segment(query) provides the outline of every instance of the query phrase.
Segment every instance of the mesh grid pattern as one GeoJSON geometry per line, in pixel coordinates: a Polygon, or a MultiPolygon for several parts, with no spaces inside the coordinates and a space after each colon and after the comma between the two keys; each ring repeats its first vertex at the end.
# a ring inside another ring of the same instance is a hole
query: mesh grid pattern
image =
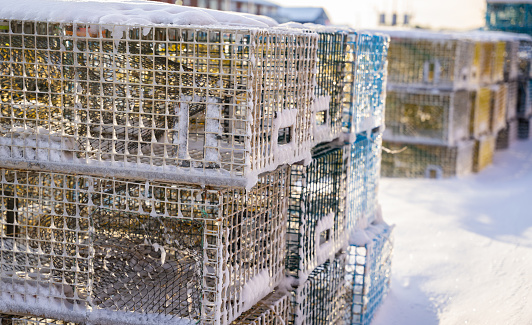
{"type": "Polygon", "coordinates": [[[506,120],[509,121],[515,119],[517,113],[518,93],[518,82],[516,81],[512,81],[507,83],[506,82],[507,92],[507,102],[506,113],[507,111],[506,120]]]}
{"type": "Polygon", "coordinates": [[[346,311],[345,304],[345,278],[346,256],[345,252],[340,252],[332,259],[315,268],[303,284],[292,292],[293,314],[288,324],[293,325],[320,325],[339,324],[344,319],[346,311]]]}
{"type": "Polygon", "coordinates": [[[351,312],[347,312],[344,324],[357,325],[369,325],[374,317],[375,313],[382,303],[389,290],[391,273],[391,265],[393,245],[393,228],[388,227],[384,227],[369,244],[361,246],[356,246],[352,245],[348,246],[346,266],[346,303],[351,312]]]}
{"type": "Polygon", "coordinates": [[[532,82],[528,79],[520,79],[518,82],[518,91],[517,114],[518,117],[527,117],[532,114],[532,82]]]}
{"type": "Polygon", "coordinates": [[[0,324],[3,325],[77,325],[76,323],[66,322],[59,320],[43,318],[30,316],[6,315],[0,314],[0,324]]]}
{"type": "Polygon", "coordinates": [[[485,134],[489,133],[490,129],[490,118],[491,112],[492,96],[490,88],[483,87],[475,90],[471,92],[471,110],[470,129],[472,137],[478,138],[485,134]]]}
{"type": "Polygon", "coordinates": [[[256,186],[249,191],[237,188],[203,188],[199,186],[129,181],[45,172],[1,170],[2,198],[0,225],[0,291],[8,308],[23,313],[30,311],[38,315],[80,322],[87,319],[106,319],[109,310],[133,319],[152,314],[162,315],[160,320],[175,319],[201,320],[205,324],[227,324],[243,312],[242,290],[246,283],[263,270],[267,269],[272,289],[283,277],[286,216],[290,168],[285,166],[261,176],[256,186]],[[46,304],[44,310],[40,304],[43,300],[46,304]]]}
{"type": "Polygon", "coordinates": [[[389,37],[384,35],[361,32],[350,32],[347,38],[345,62],[344,68],[345,72],[343,83],[343,110],[344,114],[343,121],[344,131],[354,134],[379,126],[382,124],[386,93],[386,86],[388,62],[388,50],[390,43],[389,37]]]}
{"type": "Polygon", "coordinates": [[[375,208],[377,199],[378,185],[378,181],[380,177],[382,141],[382,135],[377,129],[375,133],[369,132],[357,135],[357,140],[348,148],[349,154],[346,203],[347,229],[354,229],[360,222],[370,224],[375,218],[375,208]]]}
{"type": "Polygon", "coordinates": [[[114,172],[131,177],[147,170],[158,172],[159,180],[172,180],[171,175],[178,174],[190,177],[220,171],[222,176],[241,177],[305,158],[311,145],[311,103],[314,93],[312,71],[316,69],[317,34],[278,29],[214,28],[171,27],[68,24],[49,22],[5,20],[1,23],[7,29],[0,29],[0,83],[3,90],[0,104],[1,122],[0,150],[5,159],[37,161],[56,172],[59,164],[68,164],[70,170],[101,175],[114,172]],[[291,132],[289,145],[284,145],[284,132],[291,132]]]}
{"type": "Polygon", "coordinates": [[[532,138],[532,125],[531,127],[532,121],[532,116],[528,118],[519,118],[518,121],[518,138],[524,140],[532,138]]]}
{"type": "Polygon", "coordinates": [[[468,91],[440,91],[436,94],[430,90],[398,89],[392,88],[388,90],[386,102],[386,123],[385,138],[400,141],[407,141],[416,143],[453,144],[460,140],[469,138],[470,99],[468,91]]]}
{"type": "Polygon", "coordinates": [[[332,32],[320,31],[318,43],[318,70],[316,76],[317,85],[315,91],[316,101],[321,103],[321,99],[325,99],[326,104],[328,100],[328,106],[318,107],[315,113],[315,122],[314,143],[320,143],[326,141],[330,141],[340,136],[342,129],[342,82],[344,70],[343,68],[346,46],[346,33],[338,31],[332,32]],[[319,134],[324,125],[329,133],[325,135],[319,134]]]}
{"type": "Polygon", "coordinates": [[[394,151],[399,151],[406,146],[406,150],[393,154],[384,152],[382,158],[382,165],[381,172],[382,176],[387,177],[428,178],[445,178],[468,174],[472,171],[474,143],[471,141],[465,141],[456,146],[442,146],[404,143],[398,142],[384,141],[383,146],[394,151]]]}
{"type": "Polygon", "coordinates": [[[344,202],[347,159],[344,155],[344,148],[327,145],[315,147],[311,164],[307,166],[293,164],[291,172],[291,181],[289,207],[289,218],[287,232],[287,274],[298,278],[301,272],[306,274],[320,264],[320,255],[327,255],[334,254],[343,243],[345,219],[344,212],[341,208],[344,202]]]}
{"type": "Polygon", "coordinates": [[[243,314],[237,319],[230,324],[234,325],[282,325],[287,324],[290,316],[290,293],[286,292],[274,291],[259,302],[243,314]]]}
{"type": "Polygon", "coordinates": [[[496,86],[496,89],[492,87],[492,107],[490,117],[490,129],[492,134],[495,134],[506,126],[506,118],[507,114],[506,112],[508,97],[507,89],[506,84],[502,83],[496,86]]]}
{"type": "Polygon", "coordinates": [[[506,40],[506,45],[504,63],[504,81],[507,82],[515,80],[518,78],[519,43],[518,41],[514,41],[506,40]]]}
{"type": "Polygon", "coordinates": [[[517,118],[506,123],[506,127],[498,132],[496,140],[496,145],[495,149],[497,150],[506,149],[510,147],[511,143],[515,142],[518,136],[518,123],[517,118]]]}
{"type": "Polygon", "coordinates": [[[443,88],[455,89],[462,86],[471,80],[470,69],[472,58],[473,44],[465,39],[432,39],[417,38],[414,33],[411,37],[392,37],[390,44],[388,57],[389,61],[388,83],[395,84],[409,85],[419,87],[433,86],[436,85],[443,88]]]}
{"type": "Polygon", "coordinates": [[[475,145],[473,163],[473,172],[479,172],[485,168],[493,162],[493,157],[495,149],[495,137],[491,135],[487,135],[475,141],[475,145]]]}

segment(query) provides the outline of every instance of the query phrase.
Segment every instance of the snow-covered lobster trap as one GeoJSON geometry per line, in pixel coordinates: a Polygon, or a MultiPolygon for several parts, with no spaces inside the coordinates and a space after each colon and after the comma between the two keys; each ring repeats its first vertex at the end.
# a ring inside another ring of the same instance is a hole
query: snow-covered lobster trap
{"type": "Polygon", "coordinates": [[[283,277],[287,205],[290,168],[282,165],[277,170],[261,175],[256,185],[249,192],[242,188],[216,188],[148,182],[141,182],[44,172],[12,170],[1,170],[0,183],[2,187],[0,213],[0,312],[27,314],[76,322],[105,323],[128,323],[187,324],[199,321],[203,324],[227,324],[270,292],[283,277]]]}
{"type": "Polygon", "coordinates": [[[345,293],[346,255],[344,251],[340,251],[334,257],[317,267],[309,274],[307,279],[292,291],[292,305],[293,315],[287,324],[294,325],[318,325],[341,324],[346,312],[345,303],[345,293]]]}
{"type": "Polygon", "coordinates": [[[345,214],[344,208],[345,202],[345,185],[347,162],[347,156],[342,145],[328,145],[314,147],[312,163],[307,166],[299,165],[293,165],[291,170],[290,196],[288,214],[286,271],[287,275],[299,278],[303,274],[308,274],[316,267],[335,254],[346,243],[345,214]]]}
{"type": "Polygon", "coordinates": [[[288,291],[283,290],[281,291],[274,291],[254,305],[252,308],[245,312],[237,319],[230,324],[232,325],[283,325],[287,324],[291,316],[291,303],[290,299],[291,295],[288,291]]]}
{"type": "Polygon", "coordinates": [[[344,324],[355,325],[369,325],[374,317],[376,311],[381,305],[389,290],[391,277],[391,265],[393,246],[393,227],[382,223],[372,225],[364,230],[358,230],[365,233],[365,236],[356,236],[370,241],[357,243],[353,243],[347,247],[346,268],[346,278],[345,282],[346,290],[346,310],[344,324]]]}
{"type": "Polygon", "coordinates": [[[343,86],[343,123],[344,131],[353,135],[382,125],[386,93],[386,86],[388,62],[387,58],[390,39],[387,35],[377,33],[358,31],[351,31],[347,36],[343,86]]]}
{"type": "Polygon", "coordinates": [[[386,127],[383,137],[387,140],[446,145],[453,145],[459,141],[470,138],[470,116],[471,112],[470,93],[465,90],[441,90],[436,92],[431,89],[410,89],[403,87],[389,87],[387,92],[386,107],[386,127]]]}
{"type": "Polygon", "coordinates": [[[72,171],[87,174],[120,176],[224,185],[228,177],[241,179],[239,186],[264,171],[308,158],[312,142],[311,129],[314,72],[316,68],[317,34],[276,28],[151,25],[141,26],[68,23],[36,21],[0,20],[0,83],[2,90],[0,113],[0,152],[7,167],[26,163],[27,168],[34,168],[36,162],[48,169],[58,171],[66,165],[72,171]]]}
{"type": "Polygon", "coordinates": [[[347,171],[346,202],[346,226],[349,231],[361,225],[370,224],[376,217],[376,213],[378,186],[380,177],[382,146],[382,134],[379,129],[375,129],[357,135],[356,141],[349,146],[348,151],[349,159],[347,171]]]}
{"type": "Polygon", "coordinates": [[[517,120],[518,124],[517,126],[518,128],[518,138],[521,139],[527,139],[532,138],[532,116],[531,116],[527,118],[520,118],[517,120]]]}
{"type": "Polygon", "coordinates": [[[506,127],[501,130],[497,133],[495,149],[497,150],[509,148],[510,144],[515,142],[518,137],[518,119],[514,119],[506,122],[506,127]]]}
{"type": "Polygon", "coordinates": [[[384,141],[382,145],[390,150],[382,154],[382,165],[381,172],[384,177],[430,178],[445,178],[469,174],[472,170],[473,163],[474,141],[463,141],[453,146],[446,146],[422,144],[415,144],[402,142],[384,141]]]}
{"type": "Polygon", "coordinates": [[[485,135],[476,140],[473,154],[473,172],[479,172],[485,168],[492,163],[496,145],[496,137],[490,134],[489,135],[485,135]]]}
{"type": "Polygon", "coordinates": [[[532,115],[532,80],[528,79],[518,80],[518,93],[517,114],[518,117],[527,117],[532,115]]]}
{"type": "Polygon", "coordinates": [[[507,95],[506,118],[507,122],[508,121],[515,119],[517,115],[518,95],[518,81],[512,81],[505,83],[507,95]]]}
{"type": "Polygon", "coordinates": [[[314,144],[331,141],[339,137],[342,132],[342,120],[343,116],[342,107],[342,97],[343,87],[342,83],[344,70],[344,60],[346,48],[346,41],[347,33],[333,29],[327,29],[322,27],[315,31],[319,34],[318,47],[318,67],[316,75],[316,81],[314,111],[314,133],[313,131],[314,144]]]}
{"type": "Polygon", "coordinates": [[[506,127],[506,122],[507,114],[506,110],[508,105],[508,91],[507,84],[503,83],[492,86],[492,101],[490,117],[490,130],[492,134],[496,134],[501,130],[506,127]]]}
{"type": "Polygon", "coordinates": [[[388,83],[396,85],[407,85],[415,87],[431,87],[435,86],[447,89],[460,89],[468,85],[471,81],[471,68],[473,61],[473,53],[474,47],[473,43],[456,35],[443,33],[413,30],[395,31],[391,30],[386,32],[391,36],[388,58],[389,63],[388,76],[388,83]]]}

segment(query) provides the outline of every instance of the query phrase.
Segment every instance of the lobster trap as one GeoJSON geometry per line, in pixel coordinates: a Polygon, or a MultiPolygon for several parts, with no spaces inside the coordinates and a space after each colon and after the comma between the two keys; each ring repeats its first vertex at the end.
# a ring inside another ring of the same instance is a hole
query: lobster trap
{"type": "Polygon", "coordinates": [[[492,86],[492,101],[490,117],[490,130],[492,134],[496,134],[502,129],[506,127],[506,120],[507,114],[506,110],[508,105],[508,94],[506,84],[502,83],[497,85],[492,86]]]}
{"type": "Polygon", "coordinates": [[[474,153],[473,158],[473,172],[479,172],[484,169],[488,166],[492,164],[493,160],[493,157],[495,150],[496,137],[492,135],[486,135],[475,141],[474,153]]]}
{"type": "Polygon", "coordinates": [[[247,185],[245,180],[285,163],[293,163],[309,157],[311,145],[312,100],[314,95],[313,72],[316,68],[317,34],[277,28],[262,29],[241,27],[136,26],[9,20],[0,20],[0,85],[2,89],[0,105],[0,150],[4,166],[33,168],[38,161],[40,168],[57,171],[67,168],[73,172],[99,176],[106,175],[220,185],[247,185]]]}
{"type": "Polygon", "coordinates": [[[507,122],[505,128],[501,130],[497,133],[496,144],[495,149],[497,150],[510,148],[508,147],[517,140],[518,136],[518,122],[516,118],[507,122]]]}
{"type": "Polygon", "coordinates": [[[367,243],[359,245],[349,245],[347,249],[346,268],[346,305],[347,305],[344,324],[355,325],[369,325],[373,319],[377,310],[382,304],[389,290],[391,277],[391,265],[393,246],[393,228],[382,223],[377,226],[372,226],[377,231],[371,241],[367,243]]]}
{"type": "Polygon", "coordinates": [[[345,206],[345,195],[347,159],[343,146],[328,145],[316,146],[313,152],[313,158],[311,164],[307,166],[299,165],[293,165],[291,170],[290,193],[288,216],[286,266],[288,275],[298,278],[301,274],[306,274],[335,254],[339,249],[345,245],[346,237],[344,204],[345,206]]]}
{"type": "Polygon", "coordinates": [[[504,66],[505,42],[490,39],[477,35],[477,37],[469,36],[467,34],[463,37],[471,37],[474,44],[473,59],[470,73],[471,73],[470,79],[473,84],[483,86],[502,81],[504,76],[504,66]]]}
{"type": "Polygon", "coordinates": [[[471,91],[470,94],[471,107],[470,128],[470,133],[472,137],[477,138],[481,137],[482,135],[490,133],[491,114],[492,102],[492,96],[491,89],[486,87],[482,87],[471,91]]]}
{"type": "Polygon", "coordinates": [[[256,304],[252,308],[245,312],[237,319],[230,324],[233,325],[284,325],[288,323],[290,315],[290,310],[291,306],[290,299],[290,293],[286,291],[274,291],[256,304]]]}
{"type": "Polygon", "coordinates": [[[6,314],[0,314],[0,324],[3,325],[77,325],[79,324],[53,319],[45,318],[29,316],[10,315],[6,314]]]}
{"type": "Polygon", "coordinates": [[[306,281],[292,291],[292,306],[293,313],[288,323],[291,325],[319,325],[340,324],[343,319],[346,312],[345,307],[345,268],[346,256],[345,252],[341,251],[333,258],[315,268],[309,275],[306,281]]]}
{"type": "Polygon", "coordinates": [[[387,71],[388,63],[387,59],[390,40],[388,36],[382,34],[365,32],[356,32],[352,31],[347,35],[345,62],[344,68],[343,91],[342,101],[343,105],[343,121],[344,131],[352,134],[356,134],[382,125],[386,93],[386,89],[387,71]]]}
{"type": "Polygon", "coordinates": [[[525,79],[520,79],[518,82],[518,92],[517,113],[517,117],[527,117],[532,114],[532,82],[527,78],[525,79]]]}
{"type": "Polygon", "coordinates": [[[350,230],[361,224],[370,224],[376,217],[376,210],[377,202],[378,184],[380,177],[381,161],[382,139],[382,133],[377,129],[373,130],[375,131],[358,134],[355,142],[348,147],[349,154],[346,201],[346,219],[347,229],[350,230]]]}
{"type": "Polygon", "coordinates": [[[507,99],[506,116],[506,120],[509,121],[515,119],[517,114],[518,94],[518,82],[516,81],[510,81],[512,82],[505,83],[507,91],[507,99]]]}
{"type": "Polygon", "coordinates": [[[387,140],[446,145],[453,145],[461,140],[469,138],[469,122],[471,109],[470,96],[469,92],[464,90],[452,91],[438,91],[392,87],[389,87],[387,94],[386,109],[386,128],[383,135],[387,140]]]}
{"type": "Polygon", "coordinates": [[[290,168],[283,166],[274,171],[261,175],[257,184],[249,192],[242,188],[216,188],[148,182],[141,182],[44,172],[13,170],[1,170],[0,243],[0,295],[2,299],[2,312],[54,318],[72,322],[107,323],[111,322],[173,324],[195,323],[200,321],[204,324],[227,324],[238,317],[252,301],[245,301],[244,293],[260,278],[263,286],[273,289],[283,277],[287,203],[290,168]]]}
{"type": "Polygon", "coordinates": [[[518,126],[517,124],[518,132],[518,138],[524,140],[532,138],[532,116],[528,117],[530,118],[518,118],[518,126]]]}
{"type": "Polygon", "coordinates": [[[473,164],[474,141],[464,141],[454,146],[444,146],[404,143],[388,141],[384,141],[382,145],[390,150],[382,154],[382,164],[381,173],[383,177],[429,178],[446,178],[465,175],[471,173],[473,164]]]}
{"type": "Polygon", "coordinates": [[[471,81],[471,66],[473,62],[472,56],[474,45],[469,40],[448,34],[414,30],[406,31],[389,31],[391,38],[388,56],[389,65],[388,72],[388,83],[395,85],[407,85],[420,88],[429,86],[447,89],[461,89],[471,81]]]}
{"type": "Polygon", "coordinates": [[[342,131],[342,93],[343,89],[342,84],[344,69],[343,69],[346,46],[346,33],[335,30],[326,30],[320,29],[318,32],[319,36],[318,45],[318,68],[316,78],[314,113],[315,119],[313,136],[314,140],[314,144],[331,141],[339,137],[342,131]]]}

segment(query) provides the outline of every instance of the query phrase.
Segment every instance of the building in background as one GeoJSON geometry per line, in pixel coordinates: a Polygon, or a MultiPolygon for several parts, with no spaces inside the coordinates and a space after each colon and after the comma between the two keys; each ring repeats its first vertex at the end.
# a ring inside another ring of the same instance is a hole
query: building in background
{"type": "Polygon", "coordinates": [[[327,25],[330,24],[330,20],[324,8],[320,7],[279,7],[277,11],[277,15],[272,17],[280,23],[290,22],[307,23],[311,23],[323,25],[327,25]]]}

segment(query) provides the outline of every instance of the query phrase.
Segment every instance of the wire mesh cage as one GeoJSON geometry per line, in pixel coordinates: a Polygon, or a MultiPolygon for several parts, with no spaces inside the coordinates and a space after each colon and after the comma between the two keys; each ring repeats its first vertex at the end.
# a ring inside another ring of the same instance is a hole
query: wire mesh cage
{"type": "Polygon", "coordinates": [[[319,325],[340,324],[344,317],[345,311],[345,269],[346,255],[344,251],[340,251],[334,258],[329,260],[315,268],[309,275],[306,281],[292,291],[292,306],[293,314],[288,323],[291,325],[319,325]]]}
{"type": "Polygon", "coordinates": [[[390,150],[382,154],[382,164],[381,173],[383,177],[429,178],[446,178],[464,175],[471,173],[473,164],[474,141],[464,141],[454,146],[443,146],[416,144],[388,141],[384,141],[382,145],[390,150]]]}
{"type": "Polygon", "coordinates": [[[473,63],[473,54],[474,46],[472,42],[464,38],[449,34],[411,30],[394,32],[390,31],[391,38],[388,58],[389,62],[388,75],[388,83],[414,86],[419,87],[435,86],[440,88],[455,89],[462,88],[470,82],[472,77],[470,69],[473,63]]]}
{"type": "Polygon", "coordinates": [[[388,140],[447,145],[453,145],[462,140],[470,137],[470,125],[469,121],[471,112],[470,94],[467,90],[449,91],[440,90],[436,92],[431,89],[414,89],[394,87],[389,87],[387,94],[386,107],[386,128],[383,136],[388,140]]]}
{"type": "Polygon", "coordinates": [[[340,136],[342,131],[342,93],[343,89],[342,84],[344,69],[343,67],[346,48],[346,33],[338,30],[325,30],[321,27],[318,32],[319,36],[318,45],[318,68],[316,76],[317,84],[315,88],[315,122],[313,135],[315,144],[334,140],[340,136]]]}
{"type": "Polygon", "coordinates": [[[288,275],[298,278],[303,274],[307,274],[337,252],[339,248],[344,246],[346,241],[345,216],[344,208],[347,165],[347,156],[342,145],[329,145],[318,146],[314,149],[312,162],[308,166],[298,165],[293,165],[291,169],[290,197],[288,215],[286,266],[288,275]]]}
{"type": "Polygon", "coordinates": [[[491,30],[508,31],[506,32],[523,33],[532,35],[532,23],[531,25],[530,20],[532,9],[532,4],[521,1],[510,2],[502,0],[487,0],[486,23],[486,27],[491,30]]]}
{"type": "Polygon", "coordinates": [[[492,101],[490,117],[490,130],[492,134],[496,134],[498,132],[502,129],[506,127],[506,118],[507,114],[506,111],[508,104],[508,96],[506,84],[502,83],[497,85],[492,86],[492,96],[491,94],[492,101]]]}
{"type": "Polygon", "coordinates": [[[532,138],[532,125],[531,127],[532,121],[532,116],[528,117],[530,118],[518,118],[518,126],[517,124],[518,130],[518,138],[524,140],[532,138]]]}
{"type": "Polygon", "coordinates": [[[29,314],[78,322],[104,323],[108,322],[173,324],[180,323],[226,324],[237,318],[253,300],[245,295],[258,280],[271,291],[283,277],[287,205],[290,168],[284,166],[260,176],[257,185],[248,191],[242,188],[213,188],[197,186],[131,181],[56,173],[13,170],[1,170],[2,200],[0,212],[0,293],[3,303],[1,312],[29,314]]]}
{"type": "Polygon", "coordinates": [[[235,325],[284,325],[288,323],[290,315],[290,310],[291,306],[290,299],[290,293],[286,291],[274,291],[256,304],[252,308],[245,312],[237,319],[230,324],[235,325]]]}
{"type": "Polygon", "coordinates": [[[12,315],[4,314],[0,314],[0,324],[3,325],[77,325],[79,324],[53,319],[45,318],[29,316],[12,315]]]}
{"type": "Polygon", "coordinates": [[[520,79],[518,82],[518,88],[517,117],[527,117],[532,114],[532,82],[528,79],[520,79]]]}
{"type": "Polygon", "coordinates": [[[497,42],[492,40],[478,39],[474,39],[474,43],[473,60],[471,68],[471,75],[470,79],[473,84],[484,86],[496,82],[494,79],[498,72],[497,68],[501,67],[500,73],[502,73],[502,65],[498,65],[504,62],[497,60],[501,57],[501,53],[495,53],[501,50],[500,49],[497,42]]]}
{"type": "Polygon", "coordinates": [[[0,150],[4,161],[16,166],[26,161],[37,161],[48,169],[58,171],[62,166],[81,173],[146,178],[147,172],[151,179],[196,182],[219,185],[228,178],[244,179],[285,163],[292,163],[310,156],[313,86],[318,38],[316,34],[276,28],[263,29],[239,27],[135,26],[8,20],[0,20],[0,82],[2,89],[0,150]]]}
{"type": "Polygon", "coordinates": [[[509,148],[511,144],[517,140],[518,136],[518,122],[516,118],[507,122],[505,128],[501,130],[497,133],[496,144],[495,150],[505,149],[509,148]]]}
{"type": "Polygon", "coordinates": [[[475,145],[473,159],[473,172],[479,172],[484,169],[488,166],[493,162],[493,154],[494,156],[496,138],[492,135],[486,135],[475,141],[475,145]]]}
{"type": "Polygon", "coordinates": [[[352,31],[347,35],[346,48],[345,63],[344,67],[343,92],[342,100],[343,104],[343,121],[344,131],[352,134],[356,134],[382,125],[386,93],[386,86],[388,61],[387,61],[390,38],[386,35],[375,33],[356,31],[352,31]]]}
{"type": "Polygon", "coordinates": [[[470,133],[474,138],[478,138],[485,134],[488,134],[490,131],[490,120],[491,112],[492,96],[491,89],[486,87],[482,87],[471,91],[470,94],[471,106],[470,133]]]}
{"type": "Polygon", "coordinates": [[[376,217],[377,194],[378,190],[378,182],[380,178],[382,142],[382,133],[377,129],[373,130],[375,131],[362,133],[358,135],[356,141],[348,147],[349,155],[347,184],[346,205],[347,227],[349,231],[362,224],[370,224],[376,217]]]}
{"type": "Polygon", "coordinates": [[[519,60],[519,39],[514,39],[512,40],[507,40],[506,43],[505,55],[504,64],[504,81],[506,82],[513,81],[517,79],[519,74],[518,66],[519,60]]]}
{"type": "Polygon", "coordinates": [[[506,120],[509,121],[515,119],[517,115],[518,93],[518,82],[516,81],[512,81],[507,83],[506,82],[507,94],[506,120]]]}
{"type": "Polygon", "coordinates": [[[348,246],[347,250],[346,267],[346,303],[348,311],[345,314],[345,319],[344,324],[357,325],[369,325],[373,319],[377,310],[381,305],[389,290],[391,275],[391,265],[393,246],[393,228],[383,224],[379,224],[379,226],[371,226],[375,229],[374,237],[369,243],[348,246]]]}

